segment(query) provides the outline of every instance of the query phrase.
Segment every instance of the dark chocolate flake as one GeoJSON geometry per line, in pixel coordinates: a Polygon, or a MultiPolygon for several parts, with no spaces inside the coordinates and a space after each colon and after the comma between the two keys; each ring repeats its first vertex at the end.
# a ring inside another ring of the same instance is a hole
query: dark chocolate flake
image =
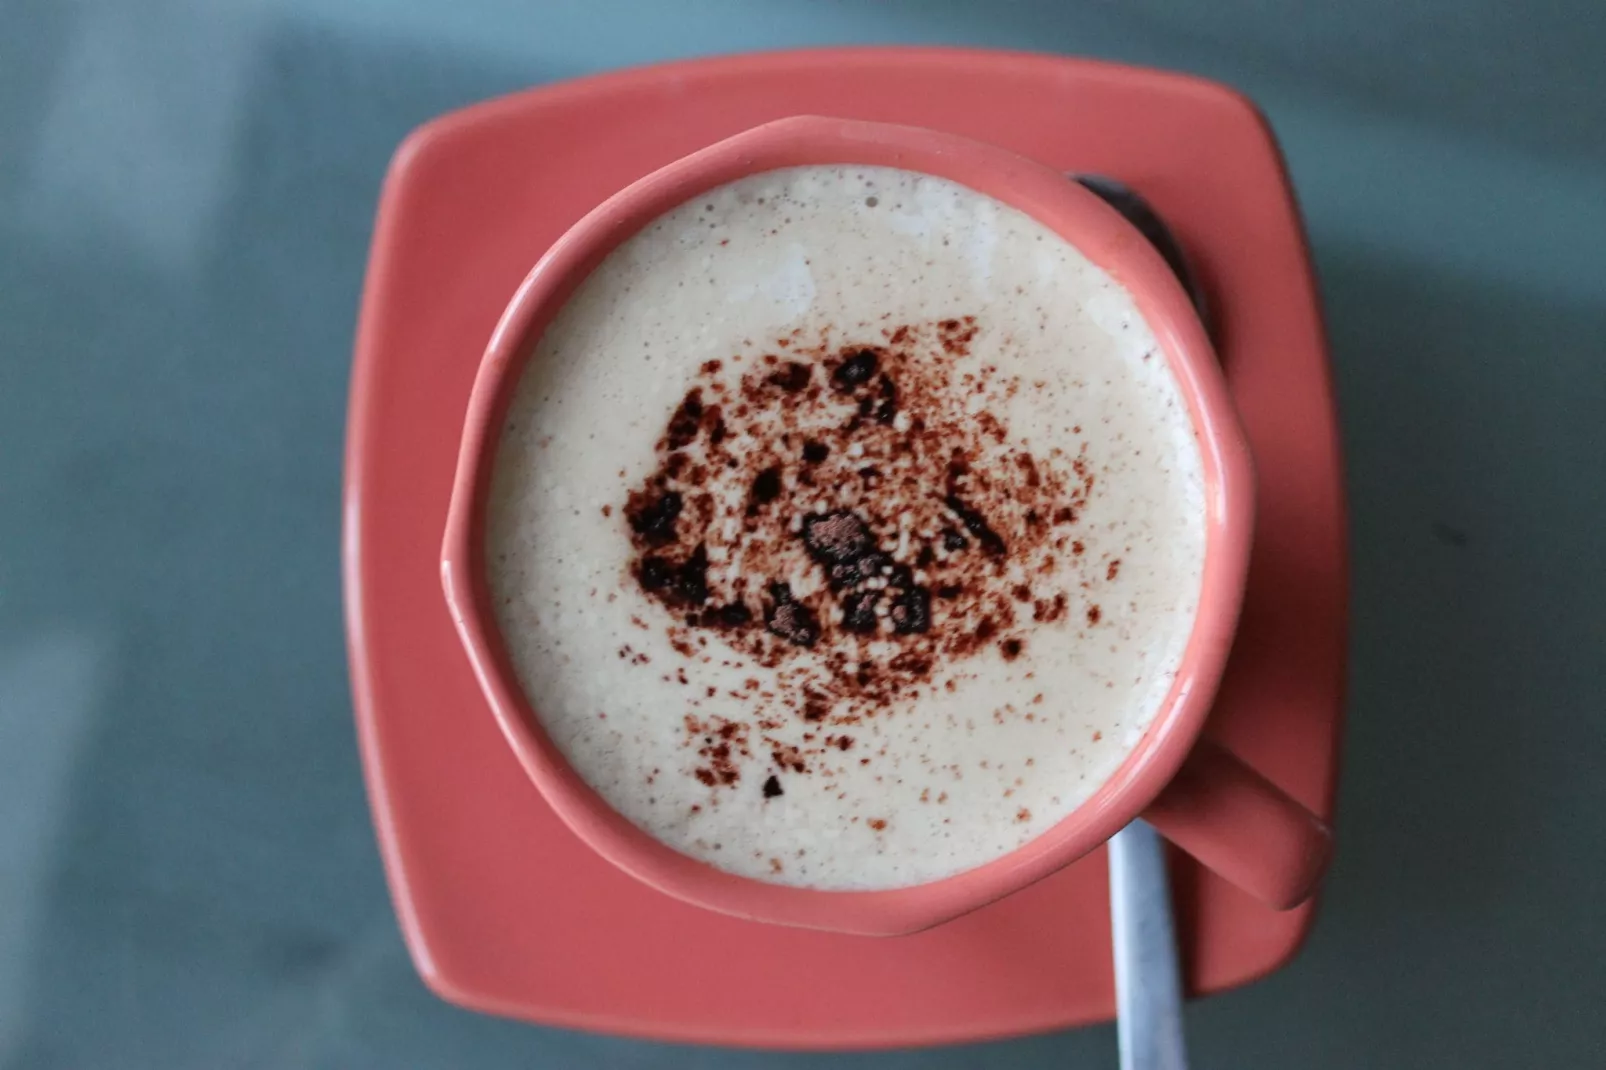
{"type": "Polygon", "coordinates": [[[734,602],[710,611],[702,615],[702,623],[706,626],[724,629],[735,629],[749,624],[753,618],[752,612],[743,602],[734,602]]]}
{"type": "Polygon", "coordinates": [[[674,541],[676,534],[676,521],[683,508],[683,498],[678,492],[668,491],[652,499],[634,494],[626,509],[627,519],[633,531],[649,545],[658,546],[674,541]]]}
{"type": "Polygon", "coordinates": [[[877,422],[884,425],[893,423],[898,410],[897,390],[893,381],[887,376],[882,376],[879,385],[879,399],[875,406],[875,418],[877,422]]]}
{"type": "Polygon", "coordinates": [[[875,549],[872,534],[863,520],[849,510],[839,510],[824,514],[814,514],[803,518],[802,537],[811,555],[824,564],[844,564],[853,562],[875,549]]]}
{"type": "Polygon", "coordinates": [[[762,787],[763,794],[766,799],[777,797],[784,794],[784,790],[780,784],[776,776],[770,775],[765,781],[762,787]]]}
{"type": "Polygon", "coordinates": [[[694,388],[687,393],[672,417],[668,427],[667,449],[677,450],[690,443],[697,435],[703,413],[703,403],[700,389],[694,388]]]}
{"type": "Polygon", "coordinates": [[[661,556],[648,556],[639,564],[636,575],[643,589],[671,605],[701,606],[708,597],[707,575],[708,559],[704,545],[700,543],[686,560],[677,564],[661,556]]]}
{"type": "Polygon", "coordinates": [[[880,575],[884,568],[892,566],[892,559],[887,555],[878,551],[872,551],[855,559],[830,566],[828,572],[829,581],[834,591],[857,587],[880,575]]]}
{"type": "Polygon", "coordinates": [[[795,393],[807,387],[811,378],[812,370],[809,365],[789,360],[777,370],[768,376],[768,381],[789,393],[795,393]]]}
{"type": "Polygon", "coordinates": [[[862,349],[847,355],[833,371],[831,378],[834,388],[840,392],[849,392],[869,381],[879,369],[879,359],[875,351],[868,349],[862,349]]]}
{"type": "Polygon", "coordinates": [[[899,592],[892,602],[889,611],[889,618],[898,634],[912,634],[923,633],[929,630],[931,622],[930,593],[925,587],[912,586],[899,592]]]}
{"type": "Polygon", "coordinates": [[[780,495],[782,488],[781,471],[778,466],[771,466],[758,473],[753,482],[751,489],[751,504],[755,506],[765,505],[775,500],[780,495]]]}
{"type": "Polygon", "coordinates": [[[673,580],[675,573],[675,566],[663,557],[649,556],[642,561],[636,571],[637,578],[643,589],[649,592],[658,592],[668,587],[673,580]]]}
{"type": "Polygon", "coordinates": [[[988,524],[986,520],[979,512],[965,504],[957,495],[949,494],[944,499],[944,504],[960,518],[971,535],[975,537],[985,552],[994,556],[1000,556],[1006,553],[1007,548],[1005,542],[988,524]]]}
{"type": "Polygon", "coordinates": [[[842,602],[843,617],[842,626],[844,630],[857,634],[872,634],[877,630],[878,622],[876,608],[881,596],[880,591],[858,591],[846,595],[842,602]]]}
{"type": "Polygon", "coordinates": [[[807,605],[789,599],[775,602],[766,609],[765,622],[767,630],[798,647],[812,647],[818,640],[820,633],[819,622],[807,605]]]}

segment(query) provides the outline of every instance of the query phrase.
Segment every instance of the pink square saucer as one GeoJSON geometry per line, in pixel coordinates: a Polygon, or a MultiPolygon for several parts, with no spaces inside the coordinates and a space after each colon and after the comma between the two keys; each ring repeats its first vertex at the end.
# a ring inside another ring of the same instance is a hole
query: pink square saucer
{"type": "MultiPolygon", "coordinates": [[[[968,1041],[1062,1028],[1111,1017],[1114,1003],[1103,852],[992,906],[915,936],[879,939],[783,929],[704,912],[647,888],[592,854],[552,815],[499,733],[458,643],[440,589],[437,560],[467,398],[485,343],[512,291],[550,243],[605,196],[687,152],[764,121],[803,112],[931,126],[994,142],[1068,171],[1098,172],[1127,182],[1155,204],[1188,249],[1208,293],[1230,382],[1257,459],[1256,543],[1240,632],[1208,731],[1317,813],[1332,820],[1344,656],[1346,568],[1340,459],[1325,343],[1299,219],[1274,141],[1254,107],[1228,89],[1175,75],[1055,57],[929,49],[851,49],[694,61],[568,82],[475,106],[427,124],[399,149],[383,190],[359,327],[349,415],[343,551],[349,645],[362,754],[378,835],[403,932],[420,975],[442,997],[471,1008],[557,1025],[670,1040],[798,1048],[878,1047],[968,1041]]],[[[1179,855],[1173,859],[1180,936],[1190,991],[1203,994],[1246,984],[1289,961],[1312,923],[1314,906],[1273,913],[1179,855]]]]}

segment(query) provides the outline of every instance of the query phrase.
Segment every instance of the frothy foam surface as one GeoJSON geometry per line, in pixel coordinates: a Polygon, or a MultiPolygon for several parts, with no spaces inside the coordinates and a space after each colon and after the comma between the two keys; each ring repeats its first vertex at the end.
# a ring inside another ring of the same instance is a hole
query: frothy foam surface
{"type": "Polygon", "coordinates": [[[496,461],[486,549],[496,614],[519,679],[549,734],[586,781],[636,824],[672,847],[733,872],[775,882],[832,889],[897,887],[949,876],[1012,851],[1071,813],[1120,765],[1168,693],[1196,612],[1204,552],[1202,465],[1178,387],[1131,297],[1059,236],[1018,211],[948,181],[882,167],[809,167],[750,176],[671,211],[617,249],[583,284],[545,333],[515,392],[496,461]]]}

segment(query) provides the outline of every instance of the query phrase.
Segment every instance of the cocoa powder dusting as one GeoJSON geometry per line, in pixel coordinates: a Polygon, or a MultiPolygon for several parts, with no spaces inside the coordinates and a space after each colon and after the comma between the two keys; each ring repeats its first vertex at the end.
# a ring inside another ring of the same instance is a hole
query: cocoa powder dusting
{"type": "Polygon", "coordinates": [[[976,371],[965,359],[981,327],[970,316],[881,327],[810,342],[799,332],[774,344],[787,355],[705,362],[657,441],[655,468],[626,498],[622,510],[633,551],[628,573],[663,609],[671,646],[691,662],[708,658],[705,635],[777,673],[774,692],[749,679],[751,723],[686,717],[686,746],[698,755],[691,774],[712,789],[742,789],[742,760],[763,762],[756,788],[764,800],[782,797],[787,776],[830,775],[854,739],[836,729],[890,713],[935,686],[951,690],[966,658],[1020,658],[1031,628],[1063,619],[1070,595],[1056,575],[1054,549],[1065,546],[1094,487],[1085,456],[1057,448],[1037,454],[1012,441],[1001,415],[966,404],[973,396],[1008,396],[1016,388],[990,364],[976,371]],[[808,726],[800,744],[777,739],[776,728],[796,721],[808,726]]]}

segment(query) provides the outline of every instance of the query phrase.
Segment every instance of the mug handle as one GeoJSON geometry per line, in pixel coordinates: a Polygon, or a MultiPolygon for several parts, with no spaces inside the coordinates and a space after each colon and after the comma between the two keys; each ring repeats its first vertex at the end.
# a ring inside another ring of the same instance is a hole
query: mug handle
{"type": "Polygon", "coordinates": [[[1275,910],[1297,907],[1314,893],[1331,857],[1332,835],[1326,823],[1218,743],[1200,738],[1179,771],[1142,815],[1161,835],[1209,869],[1275,910]]]}

